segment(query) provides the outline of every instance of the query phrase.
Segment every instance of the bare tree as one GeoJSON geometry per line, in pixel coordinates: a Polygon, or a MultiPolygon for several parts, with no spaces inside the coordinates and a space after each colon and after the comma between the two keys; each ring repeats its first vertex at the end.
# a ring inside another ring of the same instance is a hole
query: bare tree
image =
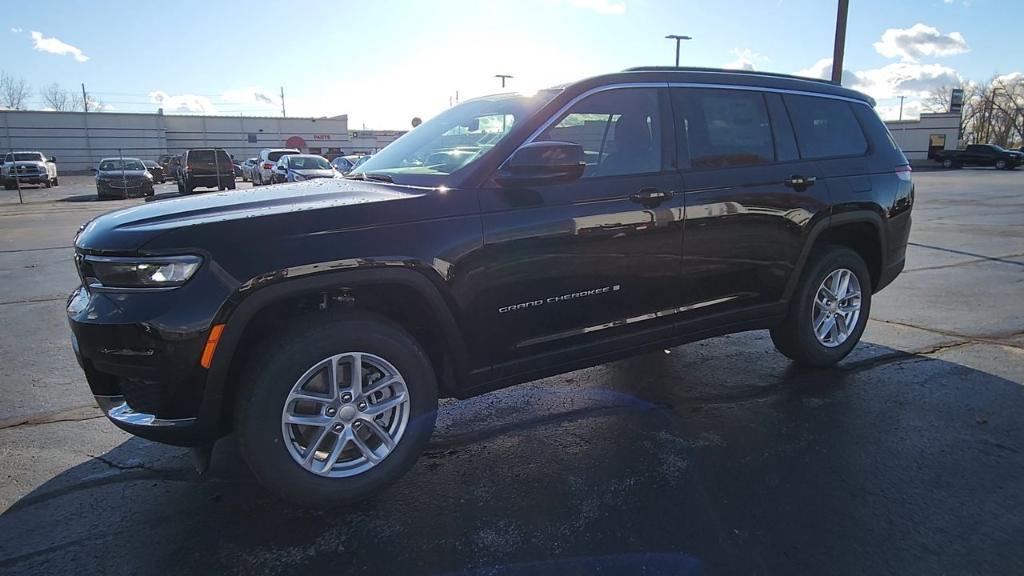
{"type": "Polygon", "coordinates": [[[72,105],[70,109],[76,111],[101,112],[105,107],[102,101],[96,98],[91,94],[86,94],[85,96],[86,100],[83,100],[82,94],[76,91],[72,96],[72,105]],[[85,102],[89,103],[86,110],[85,102]]]}
{"type": "Polygon", "coordinates": [[[12,109],[19,110],[24,108],[32,94],[32,90],[24,79],[20,77],[17,78],[4,72],[0,72],[0,105],[8,109],[12,109]]]}
{"type": "Polygon", "coordinates": [[[72,93],[64,89],[57,83],[53,83],[43,87],[40,91],[41,97],[48,107],[57,111],[69,111],[74,109],[74,99],[72,93]]]}

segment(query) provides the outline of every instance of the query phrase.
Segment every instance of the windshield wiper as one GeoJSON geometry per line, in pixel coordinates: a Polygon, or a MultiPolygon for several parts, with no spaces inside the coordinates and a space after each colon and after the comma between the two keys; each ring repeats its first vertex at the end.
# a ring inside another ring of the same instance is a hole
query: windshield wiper
{"type": "Polygon", "coordinates": [[[368,180],[384,182],[389,183],[394,183],[393,179],[390,175],[379,173],[363,173],[363,179],[368,180]]]}

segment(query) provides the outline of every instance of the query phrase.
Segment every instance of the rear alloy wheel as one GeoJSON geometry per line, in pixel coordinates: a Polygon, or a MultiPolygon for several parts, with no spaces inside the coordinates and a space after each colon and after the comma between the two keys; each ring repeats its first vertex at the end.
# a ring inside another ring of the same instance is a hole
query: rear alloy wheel
{"type": "Polygon", "coordinates": [[[381,317],[355,313],[341,317],[329,314],[310,322],[298,323],[265,341],[263,349],[254,353],[243,382],[235,412],[239,449],[260,482],[281,499],[312,507],[324,507],[357,501],[375,495],[403,475],[415,462],[432,433],[437,410],[437,385],[429,359],[416,341],[400,327],[381,317]]]}
{"type": "Polygon", "coordinates": [[[863,259],[851,249],[841,246],[825,245],[815,251],[805,266],[803,275],[794,293],[789,313],[781,326],[771,329],[771,336],[776,349],[799,364],[817,367],[833,365],[848,355],[859,341],[870,313],[871,295],[871,278],[863,259]]]}

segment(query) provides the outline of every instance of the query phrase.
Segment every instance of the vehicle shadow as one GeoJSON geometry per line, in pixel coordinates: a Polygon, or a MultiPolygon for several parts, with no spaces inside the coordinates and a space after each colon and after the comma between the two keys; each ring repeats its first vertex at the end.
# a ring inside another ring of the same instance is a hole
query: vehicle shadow
{"type": "Polygon", "coordinates": [[[762,335],[737,335],[636,357],[534,382],[457,403],[442,402],[436,432],[422,458],[404,479],[369,501],[339,509],[311,510],[292,507],[269,496],[253,479],[230,438],[217,444],[211,469],[203,479],[195,475],[186,451],[133,438],[48,480],[0,515],[0,572],[13,573],[184,574],[273,574],[365,570],[380,574],[482,574],[925,573],[1021,573],[1024,560],[1018,537],[1024,527],[1024,388],[1018,383],[954,363],[875,346],[837,369],[805,372],[769,355],[762,335]]]}

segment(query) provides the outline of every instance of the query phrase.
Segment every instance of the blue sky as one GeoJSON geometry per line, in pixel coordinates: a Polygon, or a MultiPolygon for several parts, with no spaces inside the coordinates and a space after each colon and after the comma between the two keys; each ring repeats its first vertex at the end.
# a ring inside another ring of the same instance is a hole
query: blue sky
{"type": "MultiPolygon", "coordinates": [[[[30,10],[0,10],[0,71],[25,78],[35,90],[54,81],[78,91],[80,83],[114,111],[164,111],[279,115],[278,89],[283,85],[288,115],[325,116],[348,113],[352,128],[406,129],[412,116],[428,117],[446,108],[457,90],[461,99],[501,90],[494,73],[514,74],[510,89],[528,90],[638,65],[673,64],[674,45],[665,34],[690,34],[694,39],[683,44],[683,65],[745,67],[787,73],[825,74],[832,48],[835,16],[835,0],[466,0],[285,3],[194,1],[72,3],[36,0],[30,10]]],[[[1024,70],[1019,45],[1020,0],[851,0],[844,83],[876,96],[882,116],[894,116],[900,93],[907,96],[906,115],[914,116],[927,89],[962,78],[975,81],[1024,70]]],[[[45,107],[37,94],[32,107],[45,107]]]]}

